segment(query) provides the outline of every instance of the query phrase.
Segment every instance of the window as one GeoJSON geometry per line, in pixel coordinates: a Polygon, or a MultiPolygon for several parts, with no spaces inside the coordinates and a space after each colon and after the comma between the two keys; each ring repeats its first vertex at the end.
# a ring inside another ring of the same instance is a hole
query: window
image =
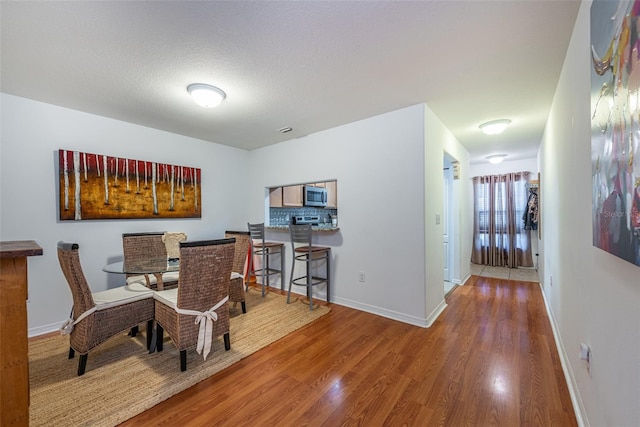
{"type": "Polygon", "coordinates": [[[528,180],[529,172],[496,175],[474,178],[474,244],[471,262],[488,265],[504,265],[512,267],[533,265],[531,254],[529,231],[524,229],[524,215],[527,208],[527,193],[526,184],[528,180]],[[517,260],[524,257],[523,261],[517,260]]]}

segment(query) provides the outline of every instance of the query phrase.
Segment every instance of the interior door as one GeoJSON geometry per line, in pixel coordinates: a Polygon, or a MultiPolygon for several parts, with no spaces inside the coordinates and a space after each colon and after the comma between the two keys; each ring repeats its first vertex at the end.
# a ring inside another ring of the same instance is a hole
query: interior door
{"type": "Polygon", "coordinates": [[[449,167],[445,167],[443,173],[443,180],[444,184],[443,195],[444,195],[443,206],[442,225],[443,223],[443,241],[444,245],[443,250],[443,254],[444,282],[451,282],[451,267],[450,269],[451,262],[449,242],[450,234],[450,220],[449,218],[450,214],[452,169],[449,164],[449,167]]]}

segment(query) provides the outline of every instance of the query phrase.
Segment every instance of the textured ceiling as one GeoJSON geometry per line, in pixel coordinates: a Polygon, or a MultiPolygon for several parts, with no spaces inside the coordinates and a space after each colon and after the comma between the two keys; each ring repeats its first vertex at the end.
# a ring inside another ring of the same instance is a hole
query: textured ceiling
{"type": "Polygon", "coordinates": [[[498,152],[508,153],[511,159],[535,157],[579,7],[580,1],[449,1],[285,1],[256,2],[186,1],[151,2],[141,1],[89,1],[1,2],[1,91],[6,93],[223,144],[250,150],[416,104],[425,102],[471,153],[472,162],[484,161],[485,156],[498,152]],[[218,109],[204,109],[193,103],[185,89],[191,83],[210,83],[223,89],[228,97],[218,109]],[[480,122],[509,117],[513,125],[501,136],[487,137],[477,130],[480,122]],[[290,126],[294,131],[281,135],[279,128],[290,126]]]}

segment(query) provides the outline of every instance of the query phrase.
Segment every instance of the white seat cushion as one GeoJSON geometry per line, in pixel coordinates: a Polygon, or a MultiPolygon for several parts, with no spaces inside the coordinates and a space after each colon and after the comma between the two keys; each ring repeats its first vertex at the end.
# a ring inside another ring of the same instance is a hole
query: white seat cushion
{"type": "Polygon", "coordinates": [[[124,286],[93,293],[91,294],[96,305],[96,310],[101,310],[153,297],[153,291],[143,285],[137,283],[133,283],[124,286]]]}
{"type": "MultiPolygon", "coordinates": [[[[128,284],[137,283],[141,284],[146,285],[147,281],[146,283],[145,275],[134,275],[136,276],[131,276],[126,279],[126,283],[128,284]]],[[[152,284],[157,284],[157,280],[155,276],[152,274],[148,275],[149,279],[149,283],[152,284]]]]}
{"type": "Polygon", "coordinates": [[[170,307],[175,308],[177,303],[177,298],[178,288],[174,288],[172,289],[160,291],[153,292],[153,298],[157,301],[166,305],[170,307]]]}
{"type": "Polygon", "coordinates": [[[179,272],[177,271],[170,271],[172,272],[167,272],[163,273],[162,278],[163,278],[163,282],[176,281],[178,281],[179,276],[179,272]]]}
{"type": "MultiPolygon", "coordinates": [[[[145,285],[146,287],[147,283],[144,275],[134,275],[136,276],[131,276],[126,279],[126,284],[131,284],[135,283],[145,285]]],[[[163,273],[162,277],[163,283],[170,282],[178,281],[179,275],[178,271],[169,272],[163,273]]],[[[154,274],[149,274],[149,285],[157,285],[157,279],[154,274]]]]}

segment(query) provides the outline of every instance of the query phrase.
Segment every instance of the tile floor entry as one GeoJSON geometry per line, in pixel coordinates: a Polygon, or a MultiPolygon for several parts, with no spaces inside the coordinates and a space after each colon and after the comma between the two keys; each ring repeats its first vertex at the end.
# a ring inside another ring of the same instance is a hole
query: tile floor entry
{"type": "MultiPolygon", "coordinates": [[[[505,267],[499,267],[487,266],[470,263],[470,274],[478,276],[498,278],[510,280],[527,281],[540,283],[538,273],[534,268],[517,268],[513,269],[505,267]]],[[[457,285],[451,282],[444,281],[444,293],[446,297],[457,285]]]]}
{"type": "Polygon", "coordinates": [[[512,280],[536,282],[539,282],[538,272],[533,268],[522,268],[524,267],[517,268],[497,267],[480,265],[471,263],[470,266],[470,274],[480,276],[498,278],[512,280]]]}

